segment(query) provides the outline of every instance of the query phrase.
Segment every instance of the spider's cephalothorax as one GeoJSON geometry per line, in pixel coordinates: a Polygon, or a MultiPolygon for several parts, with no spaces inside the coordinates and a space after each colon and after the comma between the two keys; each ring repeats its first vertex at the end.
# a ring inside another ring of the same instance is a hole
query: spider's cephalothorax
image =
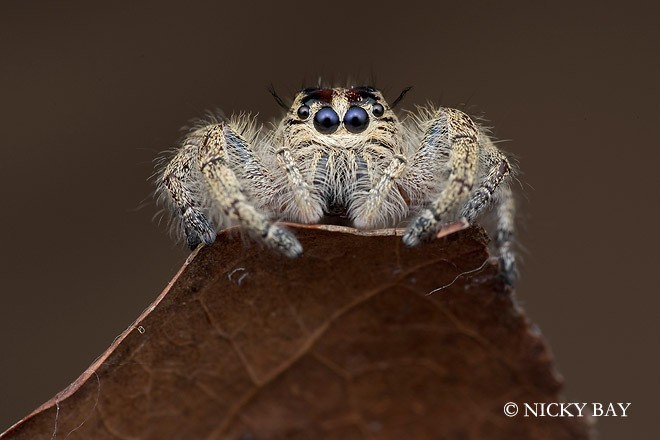
{"type": "Polygon", "coordinates": [[[461,111],[448,108],[425,107],[401,122],[379,91],[371,87],[305,89],[299,92],[281,122],[272,131],[256,125],[254,118],[243,114],[227,120],[215,118],[198,123],[185,138],[181,147],[160,175],[160,187],[177,214],[190,247],[214,242],[217,228],[238,224],[270,246],[289,256],[300,255],[302,248],[295,236],[275,221],[282,220],[309,223],[322,222],[329,216],[341,216],[359,229],[393,225],[410,218],[402,241],[411,246],[432,236],[442,225],[461,218],[471,221],[493,201],[497,201],[497,237],[503,276],[512,284],[515,276],[514,258],[510,245],[513,233],[514,204],[508,184],[513,169],[505,155],[497,149],[482,127],[461,111]]]}

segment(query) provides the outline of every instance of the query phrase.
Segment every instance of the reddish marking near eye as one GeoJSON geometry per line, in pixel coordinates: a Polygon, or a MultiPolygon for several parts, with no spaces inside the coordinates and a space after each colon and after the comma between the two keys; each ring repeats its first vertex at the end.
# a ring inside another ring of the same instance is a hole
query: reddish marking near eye
{"type": "Polygon", "coordinates": [[[331,103],[334,92],[334,89],[316,89],[318,90],[313,90],[308,93],[303,101],[312,100],[316,100],[327,103],[331,103]]]}
{"type": "Polygon", "coordinates": [[[362,96],[361,91],[358,89],[353,88],[353,89],[348,90],[347,95],[347,97],[348,101],[352,103],[361,100],[362,96]]]}
{"type": "Polygon", "coordinates": [[[374,93],[372,93],[373,89],[369,87],[355,87],[348,90],[346,95],[349,102],[353,103],[362,100],[366,98],[371,98],[375,100],[379,100],[374,93]]]}

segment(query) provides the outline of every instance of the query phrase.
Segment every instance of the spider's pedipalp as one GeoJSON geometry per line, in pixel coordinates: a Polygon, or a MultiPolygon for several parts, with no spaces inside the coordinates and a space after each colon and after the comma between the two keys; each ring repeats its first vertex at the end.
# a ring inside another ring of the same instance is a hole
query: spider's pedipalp
{"type": "Polygon", "coordinates": [[[353,221],[358,228],[367,228],[384,224],[388,220],[401,218],[407,209],[405,202],[397,189],[396,182],[402,176],[406,169],[407,161],[404,156],[399,154],[393,157],[390,163],[382,172],[382,173],[369,190],[359,192],[356,196],[356,201],[353,213],[353,221]]]}

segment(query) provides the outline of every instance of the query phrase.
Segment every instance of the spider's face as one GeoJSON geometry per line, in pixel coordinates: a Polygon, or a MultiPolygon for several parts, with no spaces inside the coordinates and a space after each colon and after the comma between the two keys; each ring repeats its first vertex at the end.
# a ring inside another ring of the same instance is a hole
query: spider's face
{"type": "Polygon", "coordinates": [[[375,131],[386,131],[394,134],[397,120],[395,114],[385,101],[381,92],[372,87],[363,86],[348,88],[325,88],[305,89],[298,93],[284,123],[291,128],[298,138],[304,131],[305,137],[323,138],[327,141],[331,143],[333,139],[347,141],[368,136],[375,131]]]}

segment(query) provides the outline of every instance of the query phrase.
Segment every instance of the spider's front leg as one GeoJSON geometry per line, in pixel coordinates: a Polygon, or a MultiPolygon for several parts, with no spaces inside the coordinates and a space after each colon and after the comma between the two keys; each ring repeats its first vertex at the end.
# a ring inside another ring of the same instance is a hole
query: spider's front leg
{"type": "Polygon", "coordinates": [[[418,185],[432,191],[433,181],[437,182],[444,163],[448,165],[449,173],[446,185],[437,198],[415,219],[408,226],[403,237],[404,244],[413,246],[428,238],[440,228],[442,220],[446,220],[447,215],[471,192],[478,174],[478,127],[467,115],[455,109],[441,108],[433,116],[426,130],[419,149],[413,158],[411,170],[419,172],[418,185]]]}
{"type": "Polygon", "coordinates": [[[238,224],[270,246],[291,257],[302,254],[302,247],[296,238],[287,230],[273,223],[251,203],[241,182],[249,183],[253,193],[266,192],[270,181],[268,173],[246,140],[225,121],[208,125],[194,131],[185,140],[182,148],[165,170],[163,177],[163,187],[167,189],[175,206],[179,212],[188,243],[192,247],[201,241],[208,245],[215,240],[215,230],[207,219],[205,213],[217,211],[221,224],[238,224]],[[177,164],[188,161],[188,166],[184,167],[177,164]]]}
{"type": "Polygon", "coordinates": [[[438,177],[443,167],[447,167],[449,173],[446,185],[439,195],[408,227],[403,238],[405,243],[412,246],[429,237],[442,225],[441,221],[447,221],[447,216],[463,203],[459,216],[473,223],[478,214],[495,199],[497,200],[497,232],[496,239],[502,275],[506,282],[513,285],[516,278],[515,256],[511,248],[514,231],[515,204],[510,188],[506,185],[502,185],[511,175],[512,168],[506,156],[497,149],[485,133],[465,113],[452,109],[440,109],[430,120],[420,147],[413,160],[413,170],[419,171],[419,181],[417,186],[426,188],[426,193],[438,183],[438,177]]]}

